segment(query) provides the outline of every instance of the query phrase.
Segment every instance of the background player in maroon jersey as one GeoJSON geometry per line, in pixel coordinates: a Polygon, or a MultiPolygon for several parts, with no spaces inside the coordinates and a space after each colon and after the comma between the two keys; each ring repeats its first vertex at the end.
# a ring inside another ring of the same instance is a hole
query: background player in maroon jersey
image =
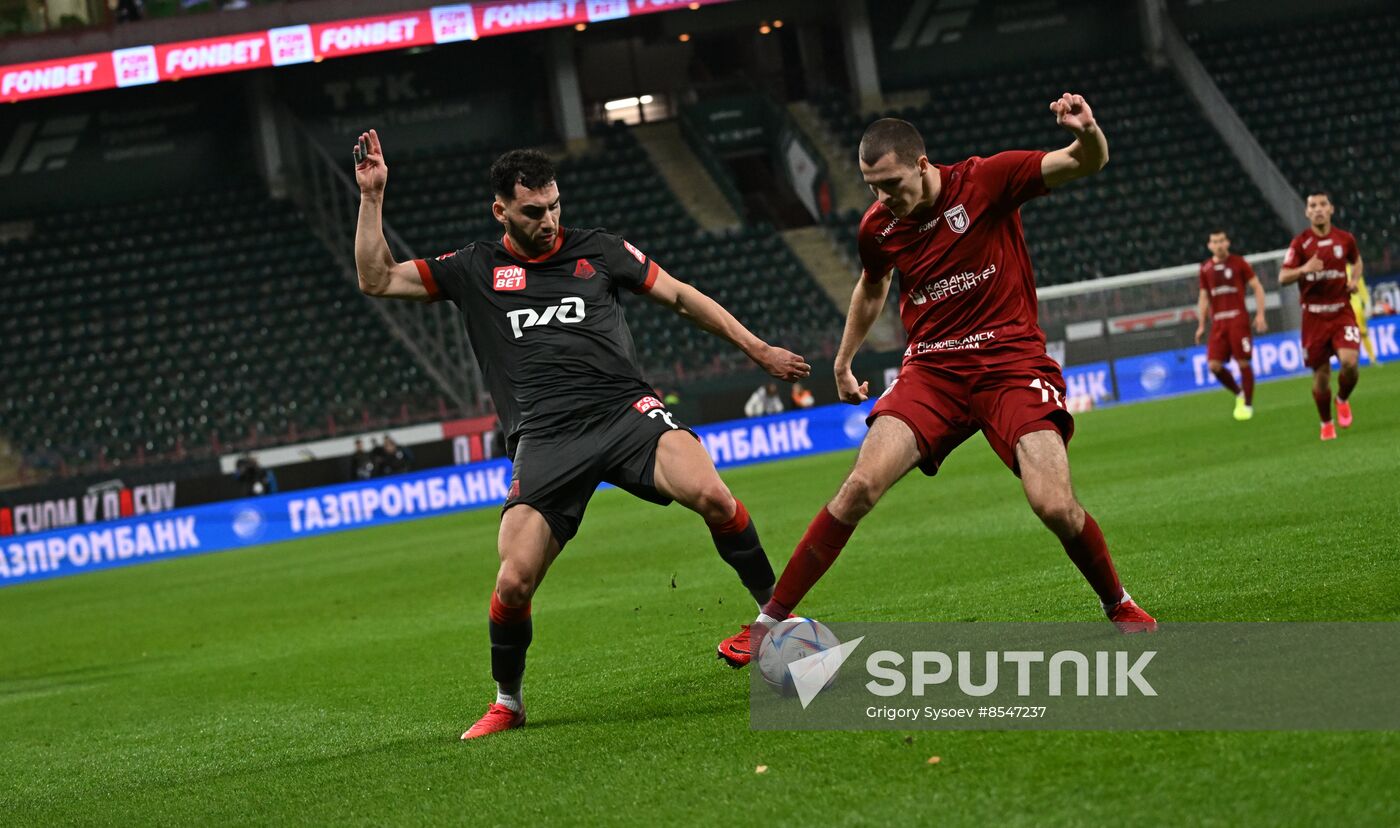
{"type": "Polygon", "coordinates": [[[1251,265],[1242,256],[1230,254],[1230,240],[1225,230],[1216,230],[1209,235],[1207,245],[1212,255],[1201,264],[1199,276],[1198,321],[1195,340],[1198,345],[1204,333],[1208,312],[1212,321],[1207,354],[1209,369],[1223,386],[1235,396],[1234,418],[1241,421],[1251,419],[1255,377],[1251,366],[1252,340],[1244,297],[1245,287],[1252,289],[1256,300],[1255,328],[1260,334],[1268,331],[1265,310],[1265,292],[1251,265]],[[1233,356],[1241,374],[1242,389],[1224,365],[1233,356]]]}
{"type": "MultiPolygon", "coordinates": [[[[819,511],[798,545],[757,621],[766,626],[786,617],[836,558],[858,524],[893,484],[915,467],[932,476],[952,449],[980,430],[1005,464],[1020,477],[1031,508],[1057,537],[1098,596],[1105,613],[1124,633],[1155,629],[1155,621],[1123,591],[1101,530],[1073,496],[1066,447],[1074,422],[1064,406],[1064,383],[1057,363],[1046,354],[1044,333],[1038,327],[1035,284],[1019,216],[1020,204],[1053,188],[1100,171],[1108,161],[1108,145],[1084,97],[1067,93],[1049,105],[1057,123],[1075,135],[1071,144],[1053,152],[1013,151],[945,166],[929,162],[922,137],[912,123],[884,118],[868,127],[859,150],[860,169],[877,200],[863,218],[857,238],[864,271],[854,291],[834,371],[840,398],[855,405],[867,399],[868,383],[858,382],[851,371],[851,360],[883,307],[894,268],[900,273],[900,314],[910,342],[898,377],[875,405],[867,421],[870,426],[853,467],[833,499],[819,511]]],[[[750,653],[732,646],[743,634],[720,643],[720,655],[736,666],[749,662],[750,653]]]]}
{"type": "Polygon", "coordinates": [[[1349,299],[1363,273],[1363,263],[1355,239],[1351,234],[1332,225],[1333,205],[1327,192],[1315,192],[1307,196],[1305,212],[1311,226],[1292,239],[1280,272],[1280,285],[1298,283],[1302,310],[1301,337],[1307,366],[1313,370],[1314,379],[1312,392],[1321,421],[1321,439],[1325,441],[1337,438],[1332,415],[1330,380],[1330,359],[1336,355],[1341,367],[1338,380],[1336,425],[1346,428],[1351,426],[1353,418],[1349,401],[1358,379],[1358,361],[1361,333],[1349,299]]]}
{"type": "Polygon", "coordinates": [[[775,378],[793,381],[811,372],[800,356],[760,340],[714,300],[672,277],[641,251],[611,232],[562,227],[560,195],[551,161],[535,150],[505,152],[492,166],[493,214],[505,231],[500,239],[474,242],[435,259],[396,262],[383,236],[381,220],[387,168],[376,132],[362,133],[353,153],[361,199],[354,251],[362,291],[370,296],[420,301],[449,299],[457,305],[507,437],[514,470],[498,534],[499,567],[490,604],[488,629],[497,700],[461,738],[477,738],[525,724],[522,684],[527,650],[532,642],[531,599],[548,570],[578,528],[589,499],[600,482],[610,482],[640,498],[663,505],[678,501],[707,521],[715,547],[760,606],[770,598],[775,577],[748,512],[724,484],[696,434],[677,422],[642,377],[618,295],[622,287],[645,295],[703,329],[732,343],[775,378]]]}

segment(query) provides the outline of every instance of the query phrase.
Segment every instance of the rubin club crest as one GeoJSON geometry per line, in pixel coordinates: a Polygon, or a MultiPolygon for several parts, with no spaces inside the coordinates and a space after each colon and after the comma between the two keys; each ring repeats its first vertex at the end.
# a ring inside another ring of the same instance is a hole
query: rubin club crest
{"type": "Polygon", "coordinates": [[[950,228],[960,234],[964,233],[970,225],[970,220],[965,208],[961,203],[954,207],[945,211],[944,216],[950,228]]]}

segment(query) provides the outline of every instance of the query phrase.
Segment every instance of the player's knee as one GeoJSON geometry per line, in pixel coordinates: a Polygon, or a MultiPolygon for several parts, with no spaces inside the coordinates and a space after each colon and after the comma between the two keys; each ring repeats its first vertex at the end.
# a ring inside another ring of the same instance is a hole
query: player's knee
{"type": "Polygon", "coordinates": [[[1071,537],[1076,534],[1082,521],[1082,510],[1072,496],[1066,493],[1055,493],[1032,498],[1031,505],[1034,512],[1051,531],[1062,537],[1071,537]]]}
{"type": "Polygon", "coordinates": [[[717,477],[715,481],[703,487],[697,494],[691,505],[692,509],[702,517],[707,523],[716,524],[722,523],[730,519],[733,515],[735,507],[735,500],[732,494],[717,477]]]}
{"type": "Polygon", "coordinates": [[[1224,369],[1224,363],[1220,361],[1208,361],[1208,368],[1212,373],[1217,374],[1221,373],[1224,369]]]}
{"type": "MultiPolygon", "coordinates": [[[[851,473],[843,484],[834,504],[847,518],[860,519],[871,511],[883,493],[884,489],[870,474],[857,470],[851,473]]],[[[838,519],[843,516],[838,514],[838,519]]]]}
{"type": "Polygon", "coordinates": [[[538,575],[523,568],[504,563],[498,573],[496,584],[496,592],[503,604],[514,607],[526,605],[530,602],[538,585],[538,575]]]}

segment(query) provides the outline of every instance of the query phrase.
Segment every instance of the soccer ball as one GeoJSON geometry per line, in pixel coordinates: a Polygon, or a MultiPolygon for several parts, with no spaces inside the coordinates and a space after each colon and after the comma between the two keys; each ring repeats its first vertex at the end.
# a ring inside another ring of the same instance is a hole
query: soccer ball
{"type": "MultiPolygon", "coordinates": [[[[808,618],[790,618],[771,627],[759,644],[757,656],[758,669],[765,682],[779,694],[787,696],[796,694],[796,689],[790,665],[804,658],[838,647],[841,643],[831,631],[820,623],[808,618]]],[[[829,675],[817,678],[824,681],[820,689],[825,689],[834,683],[837,674],[832,670],[829,675]]]]}

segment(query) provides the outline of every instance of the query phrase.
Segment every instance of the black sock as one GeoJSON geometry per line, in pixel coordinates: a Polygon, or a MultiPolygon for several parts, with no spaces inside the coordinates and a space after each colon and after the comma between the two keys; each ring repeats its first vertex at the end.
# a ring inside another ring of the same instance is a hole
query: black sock
{"type": "Polygon", "coordinates": [[[491,652],[492,677],[503,690],[518,692],[525,669],[526,653],[532,639],[532,623],[529,604],[522,607],[511,607],[502,603],[493,592],[490,611],[489,632],[491,652]]]}
{"type": "Polygon", "coordinates": [[[710,528],[716,548],[721,558],[735,570],[744,586],[748,589],[760,607],[771,597],[776,578],[770,562],[764,551],[756,529],[744,505],[736,499],[735,515],[723,524],[711,524],[710,528]]]}

